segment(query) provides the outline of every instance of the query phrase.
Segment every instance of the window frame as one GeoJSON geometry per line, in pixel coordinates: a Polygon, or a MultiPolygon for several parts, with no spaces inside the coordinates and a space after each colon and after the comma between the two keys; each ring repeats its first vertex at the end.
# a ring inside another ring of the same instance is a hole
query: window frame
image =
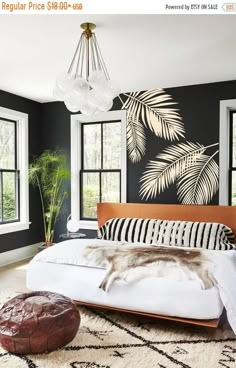
{"type": "Polygon", "coordinates": [[[108,123],[109,124],[118,123],[122,124],[121,120],[119,119],[120,120],[105,121],[85,122],[81,122],[81,159],[80,180],[80,188],[81,186],[80,195],[80,217],[81,221],[96,221],[96,219],[83,216],[83,203],[82,199],[83,195],[83,173],[98,173],[99,175],[99,189],[100,187],[99,196],[99,197],[101,201],[102,193],[102,186],[101,182],[102,178],[102,173],[113,173],[111,172],[119,173],[120,182],[119,189],[119,199],[121,202],[121,168],[119,169],[104,169],[103,166],[103,148],[104,144],[103,139],[103,125],[108,123]],[[101,168],[99,169],[85,169],[84,166],[84,127],[87,125],[92,125],[94,124],[101,125],[101,168]]]}
{"type": "MultiPolygon", "coordinates": [[[[10,121],[14,121],[15,123],[16,134],[15,139],[16,152],[15,168],[18,173],[18,220],[4,222],[0,224],[0,234],[4,234],[24,230],[29,229],[29,199],[28,168],[28,114],[9,109],[0,106],[0,119],[10,121]]],[[[5,171],[10,171],[8,170],[2,170],[5,171]]]]}
{"type": "MultiPolygon", "coordinates": [[[[71,115],[71,219],[80,220],[81,228],[86,229],[97,229],[97,220],[91,219],[81,219],[81,203],[82,205],[81,196],[81,176],[82,162],[81,131],[83,123],[95,123],[117,121],[121,121],[121,138],[122,142],[121,155],[121,178],[120,182],[121,188],[121,202],[126,203],[127,187],[126,179],[127,173],[127,161],[126,138],[126,110],[119,110],[117,111],[111,111],[97,114],[90,116],[79,114],[71,115]]],[[[112,168],[106,171],[112,171],[112,168]]]]}
{"type": "Polygon", "coordinates": [[[20,205],[20,182],[19,177],[18,162],[17,158],[18,152],[18,145],[17,138],[18,132],[17,121],[3,118],[0,114],[0,121],[5,121],[9,123],[14,124],[14,145],[15,143],[14,150],[14,168],[10,169],[0,167],[0,177],[1,199],[2,206],[1,210],[1,214],[0,218],[2,218],[2,222],[0,219],[0,226],[6,224],[14,223],[20,221],[19,213],[20,205]],[[15,185],[16,201],[15,199],[16,207],[16,219],[10,220],[4,220],[3,211],[4,213],[3,206],[3,174],[6,173],[15,173],[16,177],[15,178],[15,185]],[[16,185],[17,182],[17,187],[16,185]]]}
{"type": "Polygon", "coordinates": [[[220,153],[219,158],[219,205],[229,205],[229,160],[230,132],[230,115],[231,111],[236,111],[236,99],[231,99],[227,100],[220,100],[220,118],[219,135],[219,139],[220,143],[219,148],[220,153]]]}
{"type": "Polygon", "coordinates": [[[228,203],[231,207],[232,205],[232,173],[235,172],[236,172],[236,166],[233,166],[233,118],[234,114],[236,117],[236,109],[234,110],[234,109],[229,111],[229,148],[228,146],[229,153],[229,159],[228,178],[228,203]]]}

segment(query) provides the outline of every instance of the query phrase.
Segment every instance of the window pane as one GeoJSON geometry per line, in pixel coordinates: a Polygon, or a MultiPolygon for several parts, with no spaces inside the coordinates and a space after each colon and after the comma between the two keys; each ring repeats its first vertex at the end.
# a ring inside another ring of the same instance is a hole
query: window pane
{"type": "Polygon", "coordinates": [[[83,124],[83,165],[85,170],[92,169],[100,169],[101,167],[101,125],[99,124],[83,124]]]}
{"type": "Polygon", "coordinates": [[[2,202],[3,210],[3,221],[8,221],[17,219],[17,209],[16,202],[17,204],[16,183],[16,174],[14,173],[9,173],[3,172],[3,204],[2,202]]]}
{"type": "Polygon", "coordinates": [[[2,222],[3,221],[2,216],[2,192],[1,177],[1,172],[0,174],[0,222],[2,222]]]}
{"type": "Polygon", "coordinates": [[[120,173],[112,172],[105,172],[107,173],[102,173],[102,181],[101,179],[102,185],[102,202],[120,202],[120,173]]]}
{"type": "Polygon", "coordinates": [[[103,124],[103,168],[106,169],[120,169],[121,165],[121,123],[117,122],[119,123],[107,123],[103,124]]]}
{"type": "Polygon", "coordinates": [[[99,199],[99,173],[83,173],[82,176],[82,196],[83,200],[82,209],[82,217],[85,218],[96,218],[97,216],[97,204],[100,200],[99,199]]]}
{"type": "Polygon", "coordinates": [[[233,116],[233,124],[232,135],[233,133],[232,140],[232,145],[233,143],[232,152],[232,163],[233,167],[236,167],[236,113],[234,113],[233,116]]]}
{"type": "Polygon", "coordinates": [[[231,199],[231,203],[232,205],[236,205],[236,172],[234,171],[232,171],[232,181],[231,186],[232,184],[231,199]]]}
{"type": "Polygon", "coordinates": [[[15,125],[13,122],[3,121],[5,120],[0,120],[0,168],[5,169],[15,169],[15,125]]]}

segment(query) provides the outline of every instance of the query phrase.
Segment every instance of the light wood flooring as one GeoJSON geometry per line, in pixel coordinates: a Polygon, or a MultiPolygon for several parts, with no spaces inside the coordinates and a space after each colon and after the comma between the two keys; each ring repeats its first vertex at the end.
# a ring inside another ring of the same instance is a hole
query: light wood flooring
{"type": "Polygon", "coordinates": [[[15,291],[21,291],[23,292],[25,288],[26,290],[25,281],[27,264],[28,264],[30,260],[29,259],[27,260],[21,261],[13,264],[1,267],[0,268],[0,288],[3,289],[11,289],[15,291]]]}

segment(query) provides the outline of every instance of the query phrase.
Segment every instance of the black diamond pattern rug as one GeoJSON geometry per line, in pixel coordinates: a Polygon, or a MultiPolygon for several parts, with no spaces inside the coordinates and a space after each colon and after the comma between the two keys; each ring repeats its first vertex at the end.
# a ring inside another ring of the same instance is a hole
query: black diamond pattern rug
{"type": "Polygon", "coordinates": [[[82,320],[78,333],[74,340],[62,349],[47,354],[20,356],[10,354],[0,348],[0,368],[113,368],[181,368],[214,368],[221,367],[236,368],[236,337],[227,322],[222,323],[217,330],[186,325],[179,323],[137,316],[94,309],[80,308],[82,320]]]}

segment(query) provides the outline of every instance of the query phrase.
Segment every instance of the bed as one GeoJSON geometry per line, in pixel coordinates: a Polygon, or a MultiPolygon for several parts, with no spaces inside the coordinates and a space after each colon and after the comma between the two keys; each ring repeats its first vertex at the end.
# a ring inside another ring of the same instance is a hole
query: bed
{"type": "MultiPolygon", "coordinates": [[[[236,316],[234,321],[235,311],[231,307],[236,301],[235,295],[232,294],[232,301],[228,304],[230,290],[224,295],[225,284],[230,285],[236,280],[236,268],[234,274],[234,263],[231,258],[236,262],[235,250],[225,251],[211,251],[219,264],[218,278],[224,278],[224,268],[233,268],[228,278],[225,282],[220,293],[219,287],[215,286],[205,290],[200,287],[197,280],[176,281],[172,279],[149,277],[131,283],[120,280],[115,280],[110,290],[106,293],[98,287],[107,271],[98,267],[87,267],[77,261],[88,245],[104,246],[104,244],[112,247],[114,242],[102,239],[76,239],[62,242],[36,255],[29,265],[27,272],[27,288],[33,290],[47,290],[61,293],[75,300],[78,304],[122,311],[195,324],[211,327],[217,327],[225,305],[236,330],[236,316]],[[230,265],[226,265],[230,254],[230,265]]],[[[175,205],[99,203],[98,208],[98,224],[100,228],[111,218],[137,218],[169,220],[213,222],[222,223],[230,227],[236,235],[236,208],[227,206],[195,206],[175,205]]],[[[123,246],[123,242],[115,242],[119,245],[123,246]]]]}

